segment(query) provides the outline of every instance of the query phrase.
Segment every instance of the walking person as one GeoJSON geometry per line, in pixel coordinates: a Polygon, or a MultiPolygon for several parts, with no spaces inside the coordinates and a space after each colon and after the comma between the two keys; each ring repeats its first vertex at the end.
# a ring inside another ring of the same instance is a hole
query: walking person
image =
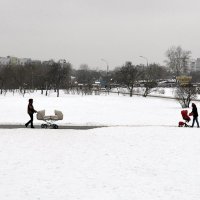
{"type": "Polygon", "coordinates": [[[196,120],[197,126],[199,129],[198,115],[198,111],[196,106],[193,102],[192,104],[192,110],[191,115],[192,113],[193,119],[192,126],[190,127],[194,127],[194,124],[196,120]]]}
{"type": "Polygon", "coordinates": [[[31,124],[31,128],[34,128],[33,123],[33,114],[37,112],[34,108],[33,105],[33,99],[29,99],[29,101],[27,111],[30,117],[30,120],[25,124],[26,128],[29,124],[31,124]]]}

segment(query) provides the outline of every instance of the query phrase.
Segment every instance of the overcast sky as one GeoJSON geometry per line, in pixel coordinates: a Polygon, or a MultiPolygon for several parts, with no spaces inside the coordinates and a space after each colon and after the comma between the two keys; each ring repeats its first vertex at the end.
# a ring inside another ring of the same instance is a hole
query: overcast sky
{"type": "Polygon", "coordinates": [[[154,62],[162,64],[165,59],[165,53],[168,47],[181,45],[183,49],[191,51],[194,58],[200,57],[200,28],[199,24],[200,16],[200,0],[194,0],[186,1],[182,0],[0,0],[0,56],[5,56],[9,55],[43,60],[64,58],[70,62],[76,67],[84,63],[92,67],[104,68],[106,64],[101,58],[105,59],[109,63],[110,69],[123,64],[127,61],[131,61],[135,64],[146,63],[145,59],[138,57],[141,55],[147,58],[150,63],[154,62]]]}

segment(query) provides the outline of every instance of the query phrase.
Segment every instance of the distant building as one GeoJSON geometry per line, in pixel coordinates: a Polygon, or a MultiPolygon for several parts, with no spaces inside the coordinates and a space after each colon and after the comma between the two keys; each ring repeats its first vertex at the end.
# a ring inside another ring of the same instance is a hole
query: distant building
{"type": "Polygon", "coordinates": [[[200,71],[200,58],[196,58],[198,59],[190,59],[188,63],[188,71],[191,72],[200,71]]]}
{"type": "Polygon", "coordinates": [[[30,58],[19,58],[11,56],[6,56],[8,57],[0,57],[0,65],[5,65],[3,66],[10,65],[23,65],[23,66],[28,63],[31,63],[32,62],[30,58]]]}
{"type": "Polygon", "coordinates": [[[39,60],[31,60],[31,63],[34,64],[41,64],[41,61],[39,60]]]}
{"type": "Polygon", "coordinates": [[[18,65],[19,63],[19,59],[16,57],[8,56],[10,59],[10,63],[8,64],[13,65],[18,65]]]}
{"type": "Polygon", "coordinates": [[[0,60],[0,64],[3,65],[17,65],[19,63],[19,59],[16,57],[8,56],[6,57],[1,57],[0,60]]]}
{"type": "Polygon", "coordinates": [[[190,59],[188,63],[189,71],[196,71],[196,60],[194,59],[190,59]]]}
{"type": "Polygon", "coordinates": [[[8,57],[0,57],[0,65],[9,65],[10,63],[10,58],[8,57]]]}
{"type": "Polygon", "coordinates": [[[52,59],[51,60],[45,61],[42,62],[42,64],[48,65],[52,65],[56,62],[52,59]]]}
{"type": "Polygon", "coordinates": [[[32,62],[33,61],[29,58],[19,58],[19,63],[17,64],[22,65],[23,65],[23,66],[32,62]]]}
{"type": "Polygon", "coordinates": [[[200,71],[200,58],[197,58],[196,61],[196,71],[200,71]]]}

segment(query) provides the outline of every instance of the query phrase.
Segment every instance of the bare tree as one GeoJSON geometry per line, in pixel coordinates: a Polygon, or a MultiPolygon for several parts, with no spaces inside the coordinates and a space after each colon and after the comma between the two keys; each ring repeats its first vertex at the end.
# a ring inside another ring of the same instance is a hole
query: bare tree
{"type": "Polygon", "coordinates": [[[188,71],[188,61],[190,57],[191,53],[191,51],[184,50],[180,47],[182,46],[171,46],[166,52],[167,61],[166,59],[165,61],[166,63],[169,68],[173,71],[176,76],[178,76],[184,73],[185,75],[188,71]]]}
{"type": "Polygon", "coordinates": [[[63,88],[62,89],[66,88],[69,83],[71,79],[70,80],[71,76],[70,77],[71,73],[71,64],[69,63],[64,63],[63,65],[59,66],[58,66],[57,70],[56,85],[57,93],[57,97],[59,97],[59,89],[63,88]]]}
{"type": "Polygon", "coordinates": [[[132,97],[133,93],[133,88],[135,83],[139,78],[140,74],[141,76],[141,71],[140,71],[138,66],[133,66],[131,62],[126,62],[124,66],[119,69],[118,73],[119,77],[118,75],[119,80],[121,83],[126,85],[130,91],[130,97],[132,97]]]}
{"type": "Polygon", "coordinates": [[[188,85],[180,85],[176,88],[175,95],[176,100],[181,104],[182,108],[189,108],[189,107],[191,100],[195,100],[197,97],[197,91],[196,87],[195,87],[190,84],[188,85]]]}
{"type": "Polygon", "coordinates": [[[154,88],[157,87],[157,80],[160,78],[162,78],[162,73],[163,75],[164,70],[163,68],[156,64],[150,64],[149,66],[145,68],[143,74],[144,72],[144,84],[145,90],[143,96],[146,97],[147,97],[147,95],[151,93],[154,88]]]}

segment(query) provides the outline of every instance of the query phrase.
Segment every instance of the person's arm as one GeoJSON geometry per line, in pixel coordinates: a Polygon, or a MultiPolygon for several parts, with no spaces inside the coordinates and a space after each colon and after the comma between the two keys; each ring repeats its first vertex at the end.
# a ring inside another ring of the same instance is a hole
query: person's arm
{"type": "Polygon", "coordinates": [[[33,112],[36,113],[37,113],[37,112],[32,105],[33,112]]]}

